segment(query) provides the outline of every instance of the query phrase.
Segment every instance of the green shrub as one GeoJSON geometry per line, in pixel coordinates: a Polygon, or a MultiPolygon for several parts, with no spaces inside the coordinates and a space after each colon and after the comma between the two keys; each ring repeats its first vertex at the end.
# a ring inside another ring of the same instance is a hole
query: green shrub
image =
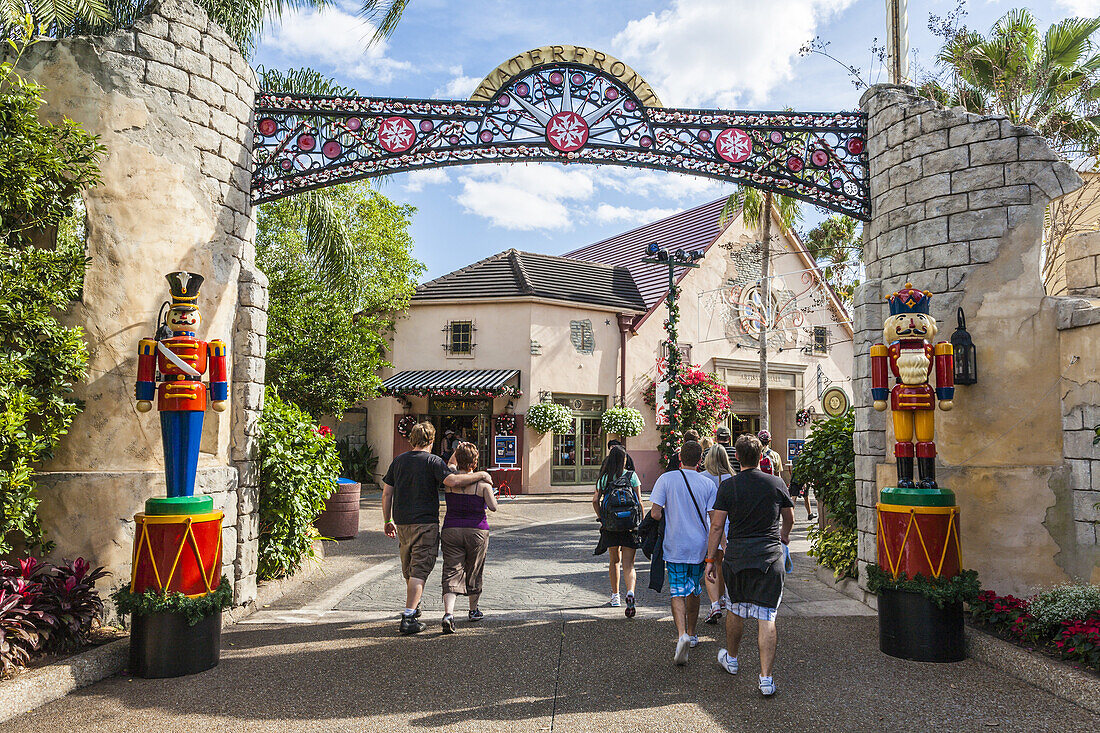
{"type": "Polygon", "coordinates": [[[283,400],[275,389],[268,387],[265,397],[265,404],[260,423],[259,453],[260,469],[260,500],[259,577],[266,580],[294,573],[306,558],[313,556],[312,543],[317,534],[312,524],[324,509],[326,498],[333,493],[341,466],[335,441],[331,435],[322,435],[307,413],[292,403],[283,400]]]}
{"type": "Polygon", "coordinates": [[[554,432],[559,433],[569,433],[573,431],[573,415],[567,406],[548,402],[535,403],[529,407],[525,417],[525,425],[540,433],[554,432]]]}
{"type": "Polygon", "coordinates": [[[1061,585],[1035,596],[1028,601],[1027,612],[1034,619],[1033,623],[1040,632],[1047,633],[1051,632],[1063,621],[1073,619],[1085,619],[1095,612],[1100,610],[1100,586],[1087,583],[1061,585]]]}
{"type": "Polygon", "coordinates": [[[23,81],[7,63],[0,65],[0,127],[3,131],[0,147],[0,555],[10,552],[13,534],[21,534],[31,547],[43,541],[37,511],[39,501],[33,475],[35,464],[48,458],[83,406],[73,395],[73,385],[85,378],[87,352],[80,328],[63,326],[57,318],[81,292],[86,262],[82,250],[38,247],[72,212],[79,191],[98,182],[97,161],[104,152],[93,137],[69,120],[55,125],[41,122],[37,113],[43,102],[39,86],[23,81]]]}
{"type": "Polygon", "coordinates": [[[344,438],[336,441],[341,464],[341,475],[360,483],[375,483],[375,471],[376,471],[379,459],[369,444],[364,443],[358,448],[352,448],[348,439],[344,438]]]}
{"type": "Polygon", "coordinates": [[[850,530],[856,530],[855,460],[853,443],[854,411],[849,410],[844,416],[815,421],[812,432],[798,456],[794,466],[793,480],[800,482],[804,487],[812,487],[818,501],[827,509],[829,518],[839,527],[850,530]]]}
{"type": "Polygon", "coordinates": [[[832,570],[835,578],[855,577],[858,551],[857,530],[840,527],[828,527],[823,530],[815,525],[809,528],[808,535],[811,546],[808,555],[817,558],[819,563],[832,570]]]}

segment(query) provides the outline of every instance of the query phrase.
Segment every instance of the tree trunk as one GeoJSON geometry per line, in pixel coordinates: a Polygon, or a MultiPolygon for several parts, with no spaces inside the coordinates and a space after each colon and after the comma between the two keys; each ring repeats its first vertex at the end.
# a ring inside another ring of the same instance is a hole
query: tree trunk
{"type": "Polygon", "coordinates": [[[770,241],[772,225],[772,194],[766,191],[761,214],[761,279],[759,288],[762,312],[759,347],[760,375],[759,391],[760,403],[760,430],[769,430],[768,349],[768,325],[772,316],[770,298],[770,241]]]}

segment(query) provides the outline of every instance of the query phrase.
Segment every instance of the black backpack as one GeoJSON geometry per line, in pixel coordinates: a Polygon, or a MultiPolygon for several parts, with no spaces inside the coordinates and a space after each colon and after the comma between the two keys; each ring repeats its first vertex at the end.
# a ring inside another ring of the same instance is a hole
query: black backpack
{"type": "Polygon", "coordinates": [[[632,482],[633,472],[626,471],[613,481],[607,483],[602,491],[600,507],[600,519],[602,528],[609,531],[627,531],[636,529],[639,525],[641,520],[641,507],[638,502],[632,482]]]}

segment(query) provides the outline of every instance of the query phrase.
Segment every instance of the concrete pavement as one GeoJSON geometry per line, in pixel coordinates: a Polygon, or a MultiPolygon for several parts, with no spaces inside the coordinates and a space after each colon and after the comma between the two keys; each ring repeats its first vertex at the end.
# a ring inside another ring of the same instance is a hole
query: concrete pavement
{"type": "MultiPolygon", "coordinates": [[[[493,523],[481,625],[470,625],[460,615],[457,635],[439,634],[438,566],[425,596],[426,633],[408,639],[396,636],[396,615],[404,597],[393,543],[380,535],[376,497],[365,500],[360,539],[334,547],[322,576],[223,634],[223,663],[207,673],[175,680],[108,679],[8,723],[14,731],[352,731],[482,731],[853,730],[1037,730],[1100,730],[1100,717],[975,661],[951,665],[908,663],[878,653],[876,618],[865,608],[812,578],[810,559],[798,554],[779,619],[780,645],[775,674],[780,693],[766,700],[756,690],[757,657],[751,621],[739,676],[731,678],[715,663],[721,627],[699,626],[702,642],[684,669],[671,664],[674,634],[665,596],[642,591],[639,617],[630,621],[606,605],[606,557],[592,558],[597,529],[585,498],[507,501],[493,523]]],[[[805,522],[799,522],[794,548],[804,550],[805,522]]],[[[643,563],[639,587],[649,579],[643,563]]]]}

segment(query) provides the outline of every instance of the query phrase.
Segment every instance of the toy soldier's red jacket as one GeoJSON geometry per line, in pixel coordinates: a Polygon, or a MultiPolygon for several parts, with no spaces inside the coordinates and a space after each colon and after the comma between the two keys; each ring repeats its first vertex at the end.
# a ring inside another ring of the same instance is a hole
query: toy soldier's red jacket
{"type": "Polygon", "coordinates": [[[871,349],[872,397],[875,401],[885,400],[889,393],[891,410],[934,410],[936,400],[952,400],[954,395],[953,367],[953,348],[950,343],[942,342],[934,346],[926,341],[914,339],[905,339],[891,343],[888,347],[882,344],[874,344],[871,349]],[[928,362],[928,369],[922,384],[903,384],[898,362],[900,358],[913,352],[921,352],[928,362]],[[892,372],[897,383],[890,391],[887,368],[892,372]],[[936,389],[932,388],[928,381],[934,369],[936,377],[936,389]]]}
{"type": "Polygon", "coordinates": [[[226,400],[228,396],[228,387],[225,343],[219,340],[205,342],[185,333],[177,333],[160,343],[194,370],[198,375],[190,375],[157,350],[157,342],[152,339],[141,339],[139,347],[138,374],[136,396],[138,400],[152,400],[155,391],[157,398],[157,408],[161,411],[204,411],[206,407],[206,389],[200,377],[208,370],[213,401],[226,400]],[[155,384],[157,369],[164,378],[158,389],[155,384]]]}

